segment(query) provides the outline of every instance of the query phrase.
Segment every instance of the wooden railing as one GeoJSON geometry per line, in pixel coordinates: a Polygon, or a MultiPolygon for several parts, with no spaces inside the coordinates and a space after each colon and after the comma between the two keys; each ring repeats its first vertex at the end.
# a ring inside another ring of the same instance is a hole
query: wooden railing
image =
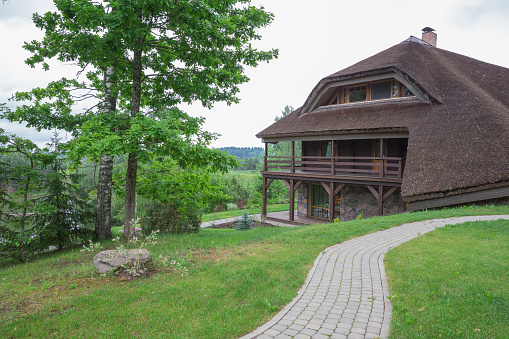
{"type": "Polygon", "coordinates": [[[268,172],[277,171],[281,171],[293,173],[303,173],[339,176],[344,175],[354,176],[373,177],[402,179],[404,166],[403,158],[397,157],[346,157],[342,156],[332,157],[302,156],[266,156],[264,163],[264,171],[268,172]]]}

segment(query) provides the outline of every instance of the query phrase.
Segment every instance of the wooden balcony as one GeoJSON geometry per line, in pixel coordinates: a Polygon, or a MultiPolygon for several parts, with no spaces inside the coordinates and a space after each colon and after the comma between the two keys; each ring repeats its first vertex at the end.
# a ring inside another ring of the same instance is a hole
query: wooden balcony
{"type": "Polygon", "coordinates": [[[264,162],[263,176],[269,178],[282,178],[302,180],[323,180],[339,182],[352,183],[381,184],[393,186],[401,186],[404,168],[404,159],[397,157],[348,157],[344,156],[328,157],[306,156],[266,156],[264,162]]]}

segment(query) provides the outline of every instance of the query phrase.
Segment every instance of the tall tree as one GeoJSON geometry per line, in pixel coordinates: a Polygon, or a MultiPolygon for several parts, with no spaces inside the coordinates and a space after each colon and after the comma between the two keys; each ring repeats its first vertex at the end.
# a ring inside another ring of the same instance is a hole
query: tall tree
{"type": "MultiPolygon", "coordinates": [[[[218,101],[224,101],[229,104],[238,102],[239,85],[249,80],[244,73],[244,66],[255,66],[261,61],[269,61],[278,55],[276,50],[260,51],[251,46],[251,41],[261,39],[257,30],[271,23],[273,16],[261,7],[251,6],[251,0],[207,0],[199,1],[177,0],[170,1],[152,0],[114,0],[101,2],[86,0],[54,0],[58,12],[34,17],[34,23],[46,33],[42,42],[34,41],[24,46],[34,54],[29,60],[30,64],[41,63],[47,68],[46,58],[55,56],[64,61],[76,61],[84,68],[91,66],[86,76],[94,89],[100,89],[98,98],[105,98],[105,83],[100,77],[102,69],[114,66],[111,90],[113,97],[117,97],[117,110],[110,115],[99,109],[95,115],[85,114],[76,128],[75,145],[85,145],[93,135],[96,139],[92,148],[75,147],[88,156],[128,154],[124,224],[128,235],[134,219],[137,165],[139,161],[146,161],[155,155],[169,155],[183,168],[189,160],[200,160],[202,164],[212,164],[222,170],[228,162],[220,152],[206,151],[206,146],[217,136],[194,130],[196,124],[188,124],[184,130],[172,130],[171,124],[179,123],[177,109],[171,108],[178,104],[199,101],[208,108],[218,101]]],[[[68,110],[60,109],[54,97],[45,104],[52,105],[39,119],[33,109],[18,110],[20,120],[45,123],[44,117],[55,115],[57,121],[76,118],[68,110]]],[[[57,94],[67,106],[69,97],[63,94],[71,85],[82,90],[90,88],[86,84],[67,80],[59,82],[60,88],[57,94]]],[[[184,124],[192,120],[182,114],[179,119],[184,124]]],[[[32,93],[31,99],[37,99],[38,93],[32,93]]]]}

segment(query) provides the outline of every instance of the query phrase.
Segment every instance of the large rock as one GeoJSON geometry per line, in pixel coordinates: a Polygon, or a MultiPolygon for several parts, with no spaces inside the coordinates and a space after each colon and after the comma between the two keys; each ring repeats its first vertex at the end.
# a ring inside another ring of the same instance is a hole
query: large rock
{"type": "Polygon", "coordinates": [[[112,250],[106,250],[99,253],[94,257],[93,262],[94,267],[98,273],[104,274],[115,270],[119,267],[123,265],[137,261],[142,265],[152,261],[152,257],[147,249],[133,249],[131,250],[124,250],[120,251],[112,250]]]}

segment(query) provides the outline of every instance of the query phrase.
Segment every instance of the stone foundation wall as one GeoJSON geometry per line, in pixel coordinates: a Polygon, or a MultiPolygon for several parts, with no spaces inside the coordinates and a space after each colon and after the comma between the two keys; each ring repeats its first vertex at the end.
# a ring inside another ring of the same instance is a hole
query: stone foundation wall
{"type": "Polygon", "coordinates": [[[340,192],[341,203],[340,204],[340,221],[347,221],[355,219],[360,215],[364,218],[369,218],[378,214],[378,206],[377,201],[368,189],[364,186],[346,185],[340,192]]]}
{"type": "MultiPolygon", "coordinates": [[[[401,196],[401,191],[402,190],[398,189],[388,198],[387,198],[383,205],[384,205],[384,215],[390,215],[402,213],[406,211],[405,204],[401,196]]],[[[386,193],[388,189],[387,187],[384,191],[386,193]]]]}
{"type": "Polygon", "coordinates": [[[302,184],[297,190],[297,202],[298,206],[297,211],[297,215],[300,217],[307,217],[308,215],[308,211],[309,189],[309,184],[307,183],[302,183],[302,184]]]}
{"type": "MultiPolygon", "coordinates": [[[[370,191],[365,186],[347,185],[340,191],[341,204],[340,202],[340,221],[346,221],[356,219],[360,214],[364,219],[378,215],[378,202],[370,191]]],[[[384,215],[391,215],[405,212],[405,204],[401,197],[399,188],[384,202],[384,215]]],[[[297,191],[297,215],[300,217],[308,217],[309,205],[309,183],[303,183],[297,191]]],[[[384,192],[387,192],[388,188],[385,188],[384,192]]]]}
{"type": "MultiPolygon", "coordinates": [[[[356,219],[360,214],[364,219],[378,215],[378,202],[370,191],[365,186],[347,185],[340,192],[341,199],[340,210],[340,221],[346,221],[356,219]]],[[[401,213],[405,211],[405,204],[401,197],[400,191],[398,188],[384,203],[384,215],[389,215],[401,213]]],[[[386,192],[387,188],[383,191],[386,192]]]]}

